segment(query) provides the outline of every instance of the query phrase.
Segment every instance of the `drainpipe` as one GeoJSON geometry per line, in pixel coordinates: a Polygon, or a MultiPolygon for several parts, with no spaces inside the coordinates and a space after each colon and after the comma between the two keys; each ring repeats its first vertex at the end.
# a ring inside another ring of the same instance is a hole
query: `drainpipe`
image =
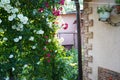
{"type": "Polygon", "coordinates": [[[73,0],[71,1],[75,1],[76,8],[76,12],[77,26],[77,33],[78,47],[78,80],[83,80],[83,75],[82,62],[82,50],[81,37],[81,33],[80,20],[80,9],[79,0],[73,0]]]}

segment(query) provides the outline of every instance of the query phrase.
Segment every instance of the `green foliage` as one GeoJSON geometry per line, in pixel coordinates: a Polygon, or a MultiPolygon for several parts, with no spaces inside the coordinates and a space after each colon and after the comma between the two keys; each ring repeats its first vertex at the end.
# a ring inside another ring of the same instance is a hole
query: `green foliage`
{"type": "Polygon", "coordinates": [[[120,0],[115,0],[115,3],[119,5],[120,5],[120,0]]]}
{"type": "Polygon", "coordinates": [[[99,6],[101,7],[97,7],[97,13],[98,13],[111,12],[112,11],[112,7],[108,6],[99,6]]]}
{"type": "Polygon", "coordinates": [[[66,80],[78,80],[78,54],[77,49],[73,48],[72,49],[67,51],[66,55],[66,59],[67,58],[70,60],[66,60],[66,76],[62,78],[64,78],[66,80]]]}

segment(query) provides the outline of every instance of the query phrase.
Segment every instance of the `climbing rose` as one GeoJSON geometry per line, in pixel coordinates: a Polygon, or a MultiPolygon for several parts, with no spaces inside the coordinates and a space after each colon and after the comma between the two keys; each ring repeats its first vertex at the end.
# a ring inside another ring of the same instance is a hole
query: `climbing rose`
{"type": "Polygon", "coordinates": [[[53,9],[53,15],[58,16],[60,16],[60,11],[58,10],[53,9]]]}
{"type": "Polygon", "coordinates": [[[48,63],[50,63],[50,60],[47,60],[48,63]]]}
{"type": "Polygon", "coordinates": [[[40,9],[37,11],[42,12],[45,10],[43,8],[38,8],[40,9]]]}
{"type": "Polygon", "coordinates": [[[48,9],[49,5],[48,2],[45,2],[45,5],[48,9]]]}
{"type": "Polygon", "coordinates": [[[60,0],[59,4],[64,5],[65,1],[66,0],[60,0]]]}
{"type": "Polygon", "coordinates": [[[51,56],[49,52],[47,55],[47,57],[50,57],[51,56]]]}
{"type": "Polygon", "coordinates": [[[66,30],[68,28],[68,24],[66,23],[64,24],[62,24],[63,29],[66,30]]]}

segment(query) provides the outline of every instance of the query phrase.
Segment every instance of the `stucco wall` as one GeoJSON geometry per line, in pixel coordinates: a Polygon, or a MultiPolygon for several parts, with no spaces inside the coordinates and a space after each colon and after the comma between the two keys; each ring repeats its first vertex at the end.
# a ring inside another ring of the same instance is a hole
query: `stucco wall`
{"type": "MultiPolygon", "coordinates": [[[[91,17],[89,18],[94,20],[94,26],[90,28],[90,32],[91,31],[94,33],[93,38],[93,39],[89,41],[89,42],[93,44],[93,49],[90,53],[89,51],[89,54],[93,55],[93,63],[89,63],[89,67],[90,65],[93,69],[93,73],[90,75],[88,76],[93,80],[98,80],[98,66],[106,68],[120,73],[120,25],[119,27],[115,27],[103,22],[99,21],[98,20],[98,14],[96,13],[97,7],[100,4],[98,3],[97,2],[97,1],[94,1],[88,5],[93,8],[93,13],[89,16],[91,17]],[[94,3],[95,2],[97,3],[94,3]]],[[[101,5],[103,3],[114,2],[114,0],[98,0],[99,3],[100,1],[101,5]]]]}

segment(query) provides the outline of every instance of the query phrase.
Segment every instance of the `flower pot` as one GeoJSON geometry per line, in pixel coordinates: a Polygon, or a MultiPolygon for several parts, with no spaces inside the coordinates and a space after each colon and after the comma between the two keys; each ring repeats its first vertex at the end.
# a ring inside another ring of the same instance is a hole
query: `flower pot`
{"type": "Polygon", "coordinates": [[[109,19],[110,15],[110,12],[102,12],[100,13],[99,14],[99,19],[102,21],[107,21],[105,20],[109,19]]]}
{"type": "Polygon", "coordinates": [[[84,0],[84,2],[91,2],[93,0],[84,0]]]}

